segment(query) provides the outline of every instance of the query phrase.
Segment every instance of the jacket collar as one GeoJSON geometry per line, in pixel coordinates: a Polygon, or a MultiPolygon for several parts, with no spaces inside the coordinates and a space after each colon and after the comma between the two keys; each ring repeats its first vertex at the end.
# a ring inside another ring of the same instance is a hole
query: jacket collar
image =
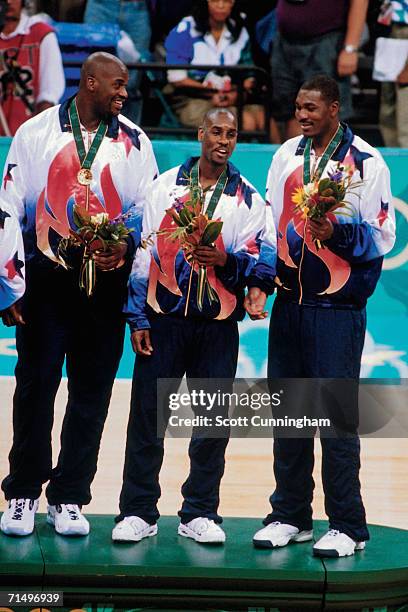
{"type": "MultiPolygon", "coordinates": [[[[75,98],[76,94],[66,100],[60,105],[59,112],[59,119],[60,123],[61,131],[66,132],[72,132],[71,128],[69,116],[69,112],[68,112],[71,101],[75,98]]],[[[107,136],[110,138],[117,139],[119,134],[119,121],[118,117],[112,116],[109,121],[108,124],[107,136]]]]}
{"type": "MultiPolygon", "coordinates": [[[[180,185],[184,185],[188,184],[191,170],[192,168],[199,158],[200,157],[190,157],[180,166],[176,180],[176,184],[180,185]]],[[[223,193],[227,193],[229,195],[234,195],[230,193],[231,189],[238,185],[240,177],[240,172],[232,163],[228,161],[227,164],[227,176],[228,178],[226,187],[223,193]]]]}
{"type": "MultiPolygon", "coordinates": [[[[354,135],[349,126],[345,122],[340,122],[344,129],[343,137],[340,143],[331,159],[335,161],[343,161],[351,145],[354,138],[354,135]]],[[[303,155],[306,145],[307,137],[303,136],[300,141],[297,148],[295,155],[303,155]]]]}

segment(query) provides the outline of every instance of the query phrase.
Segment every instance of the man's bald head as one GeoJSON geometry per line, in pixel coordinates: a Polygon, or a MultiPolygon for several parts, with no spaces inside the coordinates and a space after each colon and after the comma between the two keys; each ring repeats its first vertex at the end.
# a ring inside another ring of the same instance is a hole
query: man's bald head
{"type": "Polygon", "coordinates": [[[216,107],[212,108],[206,112],[203,118],[202,125],[203,128],[209,127],[219,120],[227,119],[231,122],[237,127],[237,119],[234,113],[227,109],[221,109],[216,107]]]}
{"type": "Polygon", "coordinates": [[[116,57],[108,53],[102,52],[97,52],[90,55],[83,64],[81,71],[81,77],[78,96],[82,109],[87,108],[90,113],[94,116],[107,121],[113,116],[117,116],[121,112],[123,105],[126,100],[128,95],[126,89],[128,81],[128,71],[124,63],[116,57]]]}
{"type": "Polygon", "coordinates": [[[86,86],[87,77],[99,78],[103,79],[105,74],[113,71],[121,71],[127,74],[127,69],[124,63],[118,57],[106,52],[96,52],[88,56],[88,57],[84,62],[81,69],[81,73],[80,86],[86,86]]]}

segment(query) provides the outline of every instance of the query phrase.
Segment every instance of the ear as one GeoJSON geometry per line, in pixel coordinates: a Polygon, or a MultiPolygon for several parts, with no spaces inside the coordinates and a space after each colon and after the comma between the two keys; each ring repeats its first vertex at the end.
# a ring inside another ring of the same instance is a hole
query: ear
{"type": "Polygon", "coordinates": [[[338,114],[340,109],[340,105],[338,101],[335,101],[330,104],[330,112],[332,117],[334,117],[338,114]]]}
{"type": "Polygon", "coordinates": [[[96,79],[92,76],[88,75],[86,81],[87,87],[89,91],[95,91],[96,87],[96,79]]]}
{"type": "Polygon", "coordinates": [[[198,130],[198,141],[201,142],[203,141],[204,137],[204,129],[201,127],[199,127],[198,130]]]}

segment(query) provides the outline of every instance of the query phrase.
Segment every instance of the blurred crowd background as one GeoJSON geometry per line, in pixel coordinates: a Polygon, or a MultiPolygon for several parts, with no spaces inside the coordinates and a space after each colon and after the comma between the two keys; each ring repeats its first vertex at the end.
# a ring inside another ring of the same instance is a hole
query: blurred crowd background
{"type": "Polygon", "coordinates": [[[294,100],[300,84],[315,73],[326,72],[338,79],[341,91],[342,116],[356,132],[375,146],[396,146],[408,148],[408,1],[371,0],[166,0],[0,0],[4,6],[4,21],[0,38],[2,101],[1,134],[12,135],[22,120],[73,94],[78,83],[80,63],[93,51],[102,50],[117,54],[130,68],[129,96],[124,113],[155,138],[192,138],[206,110],[213,105],[234,108],[239,113],[241,141],[279,143],[299,132],[294,116],[294,100]],[[41,29],[39,23],[52,28],[61,53],[61,58],[49,42],[50,30],[41,29]],[[396,40],[396,49],[378,46],[378,39],[396,40]],[[30,63],[36,35],[41,59],[30,63]],[[388,69],[397,59],[399,65],[390,76],[388,69]],[[30,29],[36,27],[39,32],[34,36],[30,29]],[[381,62],[388,68],[382,73],[381,62]],[[60,85],[63,70],[65,83],[60,85]],[[24,38],[32,36],[28,44],[24,38]]]}

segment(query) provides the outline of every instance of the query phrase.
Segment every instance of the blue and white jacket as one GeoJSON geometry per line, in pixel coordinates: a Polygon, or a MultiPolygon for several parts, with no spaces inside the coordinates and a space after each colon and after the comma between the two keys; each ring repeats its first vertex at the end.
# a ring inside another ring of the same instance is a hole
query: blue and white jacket
{"type": "MultiPolygon", "coordinates": [[[[217,43],[211,33],[204,34],[197,29],[193,16],[187,16],[169,34],[165,40],[166,60],[167,64],[216,65],[252,64],[252,59],[250,49],[250,41],[248,31],[243,27],[237,40],[233,41],[231,32],[225,27],[217,43]]],[[[193,69],[189,71],[183,70],[172,70],[168,72],[168,82],[178,82],[188,77],[202,82],[207,73],[193,69]]]]}
{"type": "MultiPolygon", "coordinates": [[[[367,299],[374,291],[381,272],[383,256],[391,250],[395,241],[395,220],[390,187],[390,173],[380,153],[346,127],[341,144],[325,169],[322,179],[335,169],[339,161],[354,168],[353,182],[360,185],[346,194],[346,200],[350,203],[353,217],[341,214],[329,215],[335,228],[332,237],[324,243],[324,248],[317,249],[316,245],[305,231],[305,220],[292,201],[292,196],[296,188],[303,186],[303,163],[306,138],[297,136],[283,144],[274,156],[267,179],[267,200],[269,201],[277,230],[277,246],[276,283],[280,299],[307,305],[326,307],[362,308],[366,303],[367,299]]],[[[350,214],[350,208],[343,211],[350,214]]]]}
{"type": "MultiPolygon", "coordinates": [[[[154,232],[175,227],[174,223],[166,213],[166,209],[189,198],[189,177],[191,169],[197,158],[190,158],[182,165],[169,170],[154,181],[147,193],[143,217],[143,238],[151,237],[153,241],[137,251],[129,281],[129,296],[125,311],[132,330],[150,328],[149,318],[162,314],[184,317],[188,298],[188,317],[193,318],[225,320],[225,319],[240,320],[244,315],[243,303],[244,289],[250,279],[267,292],[272,292],[276,254],[275,240],[276,234],[270,209],[255,189],[230,162],[227,168],[228,182],[214,212],[213,219],[223,221],[222,231],[215,243],[217,247],[227,253],[226,267],[207,267],[209,282],[219,299],[211,304],[206,295],[202,311],[197,307],[196,292],[198,275],[194,270],[190,293],[188,289],[191,267],[178,243],[171,240],[165,235],[157,236],[154,232]],[[254,274],[254,266],[258,262],[257,269],[254,274]]],[[[205,195],[207,205],[214,190],[208,190],[205,195]]]]}
{"type": "MultiPolygon", "coordinates": [[[[81,168],[68,116],[69,100],[60,105],[49,109],[25,122],[18,130],[12,142],[5,165],[0,193],[0,207],[13,210],[21,225],[24,241],[26,261],[40,261],[46,264],[48,260],[58,261],[57,253],[60,237],[68,237],[70,229],[75,229],[73,218],[73,205],[77,204],[95,214],[102,212],[107,213],[111,219],[127,212],[126,224],[133,230],[129,242],[131,253],[140,242],[142,214],[146,189],[158,173],[157,166],[151,143],[143,131],[124,116],[113,117],[92,166],[93,179],[88,189],[78,183],[77,174],[81,168]]],[[[85,148],[89,147],[93,137],[84,130],[85,148]]]]}

